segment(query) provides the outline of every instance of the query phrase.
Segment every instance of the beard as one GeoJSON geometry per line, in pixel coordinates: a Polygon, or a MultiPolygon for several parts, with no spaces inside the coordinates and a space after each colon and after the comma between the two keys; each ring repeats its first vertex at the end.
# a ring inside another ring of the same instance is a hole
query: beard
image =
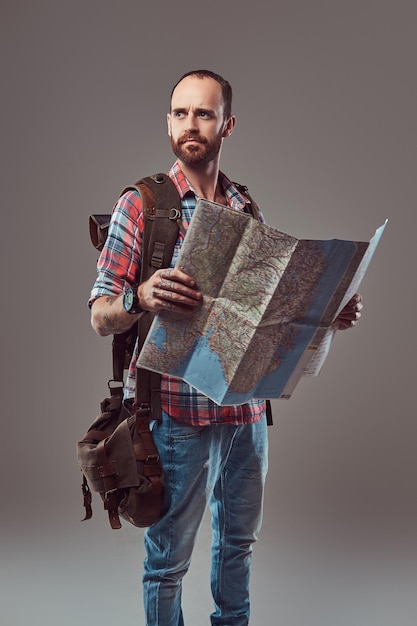
{"type": "Polygon", "coordinates": [[[196,166],[202,166],[208,164],[216,158],[220,151],[222,143],[222,132],[219,132],[211,141],[197,133],[189,133],[185,134],[176,141],[171,136],[171,143],[172,149],[176,157],[187,165],[196,166]],[[190,145],[185,142],[191,138],[199,144],[190,145]]]}

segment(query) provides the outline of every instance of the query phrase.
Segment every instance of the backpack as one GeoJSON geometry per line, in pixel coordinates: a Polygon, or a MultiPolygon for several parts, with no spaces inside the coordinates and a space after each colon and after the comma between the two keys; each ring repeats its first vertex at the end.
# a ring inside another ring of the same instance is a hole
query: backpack
{"type": "MultiPolygon", "coordinates": [[[[92,491],[100,494],[108,514],[110,526],[114,529],[121,529],[120,517],[138,527],[148,527],[161,517],[164,498],[164,481],[163,470],[149,425],[156,407],[151,408],[151,396],[159,397],[159,388],[156,394],[156,375],[144,369],[137,378],[135,405],[135,412],[132,416],[123,403],[123,391],[124,371],[128,368],[136,339],[142,345],[154,316],[149,312],[143,312],[138,320],[129,331],[113,336],[112,346],[113,366],[113,378],[108,384],[110,395],[101,402],[99,414],[77,445],[77,460],[83,475],[82,489],[86,520],[92,518],[92,491]]],[[[136,184],[124,189],[121,195],[129,189],[135,189],[142,194],[145,219],[144,242],[140,282],[146,280],[159,268],[169,266],[180,226],[181,202],[174,183],[164,173],[139,180],[136,184]]],[[[106,239],[111,215],[91,215],[89,219],[90,237],[95,248],[101,251],[106,239]]]]}
{"type": "MultiPolygon", "coordinates": [[[[161,419],[160,386],[161,375],[138,367],[136,380],[135,412],[132,416],[123,404],[123,389],[124,371],[128,369],[136,340],[140,351],[155,315],[145,310],[129,331],[113,336],[112,346],[113,364],[113,378],[108,384],[110,395],[101,402],[99,414],[77,445],[77,460],[83,475],[82,491],[84,500],[85,514],[84,520],[92,518],[92,490],[99,493],[108,512],[109,522],[113,529],[121,528],[120,517],[139,527],[148,527],[161,517],[164,497],[164,483],[163,470],[149,426],[150,419],[161,419]]],[[[120,196],[129,190],[135,189],[142,195],[145,220],[141,272],[138,283],[145,281],[158,269],[169,266],[181,224],[181,200],[174,183],[166,174],[160,173],[139,180],[134,184],[123,189],[120,196]]],[[[90,240],[95,248],[101,251],[106,241],[111,214],[94,214],[89,217],[90,240]]],[[[233,183],[249,200],[245,210],[256,219],[260,218],[259,209],[248,194],[247,187],[233,183]]],[[[271,404],[267,401],[267,423],[272,424],[271,404]]]]}

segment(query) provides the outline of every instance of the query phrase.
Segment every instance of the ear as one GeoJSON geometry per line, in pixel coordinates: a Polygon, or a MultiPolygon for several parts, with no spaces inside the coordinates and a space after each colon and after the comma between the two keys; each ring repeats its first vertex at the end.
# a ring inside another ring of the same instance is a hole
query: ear
{"type": "Polygon", "coordinates": [[[225,124],[222,136],[225,138],[230,136],[232,133],[235,127],[236,123],[236,117],[234,116],[230,116],[225,124]]]}
{"type": "Polygon", "coordinates": [[[168,134],[171,138],[171,117],[169,113],[167,115],[167,120],[168,134]]]}

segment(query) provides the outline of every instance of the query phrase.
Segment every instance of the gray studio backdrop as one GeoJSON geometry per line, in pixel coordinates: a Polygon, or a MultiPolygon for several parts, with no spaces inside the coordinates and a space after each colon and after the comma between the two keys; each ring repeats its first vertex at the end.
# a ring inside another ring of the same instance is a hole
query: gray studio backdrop
{"type": "MultiPolygon", "coordinates": [[[[252,625],[307,626],[415,626],[417,613],[415,331],[416,129],[416,4],[402,0],[297,0],[243,4],[234,0],[207,3],[116,1],[0,1],[1,54],[1,135],[2,375],[0,612],[3,626],[109,626],[117,621],[144,626],[139,592],[143,532],[132,528],[112,532],[96,499],[94,519],[81,525],[80,473],[75,461],[75,444],[97,412],[110,374],[110,341],[96,337],[90,326],[86,303],[95,275],[96,255],[88,238],[88,214],[110,211],[120,189],[142,175],[169,169],[172,159],[165,124],[171,86],[183,72],[205,66],[228,77],[234,88],[237,128],[224,147],[222,168],[235,180],[246,183],[272,225],[301,238],[369,239],[387,217],[388,226],[361,288],[366,308],[358,328],[338,335],[320,377],[301,382],[290,402],[274,401],[275,424],[270,429],[270,462],[263,531],[255,552],[252,586],[252,625]]],[[[206,521],[184,591],[186,624],[207,625],[211,605],[208,584],[209,527],[206,521]]]]}

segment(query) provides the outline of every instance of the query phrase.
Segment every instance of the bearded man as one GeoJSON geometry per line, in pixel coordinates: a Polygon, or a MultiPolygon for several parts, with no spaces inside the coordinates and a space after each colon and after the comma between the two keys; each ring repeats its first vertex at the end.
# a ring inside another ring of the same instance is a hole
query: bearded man
{"type": "MultiPolygon", "coordinates": [[[[219,406],[183,381],[162,375],[161,384],[162,416],[152,423],[152,431],[164,469],[166,488],[163,517],[144,532],[146,554],[143,579],[144,604],[147,626],[184,626],[181,602],[183,577],[188,570],[197,535],[206,507],[210,508],[212,528],[211,585],[215,609],[210,617],[212,625],[245,626],[250,622],[249,584],[252,548],[261,526],[264,485],[267,469],[267,432],[265,400],[253,399],[241,406],[219,406]]],[[[220,170],[220,159],[223,142],[233,134],[236,122],[232,109],[232,90],[229,83],[219,75],[207,70],[195,70],[183,75],[172,90],[170,111],[167,116],[168,132],[177,159],[169,173],[181,197],[183,229],[179,232],[170,268],[159,270],[145,282],[135,285],[141,263],[141,251],[144,222],[142,198],[136,190],[127,191],[115,205],[107,239],[98,263],[98,275],[89,300],[93,327],[100,336],[125,332],[135,323],[142,311],[156,312],[167,310],[191,316],[203,298],[194,279],[175,266],[182,243],[198,199],[202,198],[222,204],[242,212],[250,200],[220,170]],[[126,301],[123,294],[133,286],[135,299],[126,301]]],[[[356,296],[337,319],[340,329],[355,325],[361,310],[360,296],[356,296]]],[[[134,399],[137,351],[133,355],[124,391],[126,404],[134,399]]]]}

